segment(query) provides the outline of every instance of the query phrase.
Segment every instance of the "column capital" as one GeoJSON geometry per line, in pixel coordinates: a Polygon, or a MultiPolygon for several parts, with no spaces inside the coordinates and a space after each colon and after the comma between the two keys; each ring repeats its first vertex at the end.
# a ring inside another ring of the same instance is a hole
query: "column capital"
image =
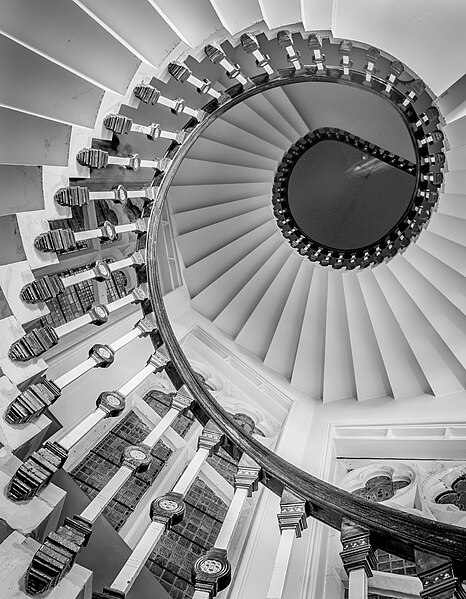
{"type": "Polygon", "coordinates": [[[282,531],[290,529],[294,531],[297,538],[301,537],[302,532],[307,526],[307,519],[308,511],[306,501],[301,497],[285,489],[282,494],[280,503],[281,511],[277,516],[281,533],[282,531]]]}
{"type": "Polygon", "coordinates": [[[172,398],[171,408],[175,409],[181,412],[189,408],[194,400],[189,396],[179,391],[172,398]]]}
{"type": "Polygon", "coordinates": [[[249,498],[252,494],[252,493],[258,489],[258,479],[261,469],[259,465],[244,453],[238,464],[237,471],[234,478],[234,485],[235,491],[238,489],[247,489],[249,498]]]}
{"type": "Polygon", "coordinates": [[[150,517],[153,522],[158,522],[164,525],[166,530],[179,523],[183,520],[185,512],[185,505],[182,494],[174,492],[169,492],[164,495],[157,498],[151,503],[150,510],[150,517]]]}
{"type": "Polygon", "coordinates": [[[223,433],[215,423],[209,420],[198,439],[198,449],[203,448],[209,449],[211,452],[221,441],[223,437],[223,433]]]}
{"type": "Polygon", "coordinates": [[[193,565],[192,574],[192,580],[196,591],[201,591],[208,594],[209,599],[213,599],[217,594],[228,586],[231,580],[231,566],[227,558],[227,550],[214,547],[204,555],[198,558],[193,565]]]}
{"type": "Polygon", "coordinates": [[[423,590],[419,593],[422,599],[466,599],[466,592],[458,578],[456,578],[454,574],[451,560],[445,557],[415,550],[415,559],[417,574],[423,586],[423,590]]]}
{"type": "Polygon", "coordinates": [[[343,517],[341,525],[341,541],[343,546],[343,550],[340,554],[345,570],[348,575],[350,571],[363,568],[369,578],[372,576],[372,569],[376,568],[377,562],[374,553],[370,544],[370,530],[343,517]]]}

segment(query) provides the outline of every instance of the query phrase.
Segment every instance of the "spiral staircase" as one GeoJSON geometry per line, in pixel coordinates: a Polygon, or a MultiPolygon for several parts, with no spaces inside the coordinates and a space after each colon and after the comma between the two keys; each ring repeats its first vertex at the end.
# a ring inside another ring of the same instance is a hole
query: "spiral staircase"
{"type": "MultiPolygon", "coordinates": [[[[194,598],[210,599],[227,587],[232,575],[226,555],[245,495],[261,483],[282,499],[279,521],[282,534],[266,598],[284,597],[287,568],[299,565],[291,541],[314,518],[342,532],[343,563],[349,577],[349,598],[364,597],[373,564],[370,544],[415,562],[425,597],[464,597],[464,530],[349,495],[287,462],[246,432],[218,405],[192,369],[175,336],[169,318],[171,296],[163,300],[167,261],[160,248],[162,209],[169,210],[184,284],[190,302],[183,310],[290,395],[310,403],[396,401],[446,401],[465,392],[466,341],[463,225],[466,213],[462,206],[466,139],[466,87],[463,64],[465,7],[461,1],[395,2],[348,0],[279,3],[275,0],[224,1],[106,0],[5,0],[0,18],[3,64],[0,114],[2,193],[2,345],[1,352],[5,493],[1,516],[10,529],[35,501],[36,514],[30,538],[18,596],[48,592],[55,597],[90,596],[89,582],[78,583],[74,559],[87,542],[96,519],[130,474],[149,467],[150,449],[163,432],[161,422],[139,446],[125,452],[117,480],[83,511],[54,532],[58,495],[50,481],[77,443],[102,420],[118,417],[125,408],[125,399],[146,377],[164,372],[177,394],[169,413],[172,420],[189,408],[204,427],[194,460],[170,491],[151,504],[150,525],[133,545],[131,555],[109,588],[94,590],[94,597],[132,597],[131,588],[163,534],[184,517],[183,499],[198,461],[220,446],[240,460],[233,502],[216,546],[194,564],[194,598]],[[383,247],[348,258],[312,254],[297,231],[289,227],[274,193],[280,186],[280,165],[300,139],[323,128],[346,132],[418,166],[416,204],[410,223],[419,228],[411,240],[405,229],[383,247]],[[74,396],[63,389],[93,368],[107,368],[129,343],[140,363],[147,359],[148,338],[153,352],[145,366],[132,375],[117,391],[100,393],[96,408],[63,435],[41,445],[48,408],[74,396]],[[124,299],[93,310],[65,328],[36,326],[47,311],[44,302],[83,279],[105,280],[118,268],[134,269],[138,284],[124,299]],[[94,345],[86,361],[52,379],[47,370],[47,353],[65,334],[91,324],[105,324],[112,312],[134,303],[142,307],[142,317],[132,332],[109,344],[94,345]],[[104,238],[109,243],[126,232],[138,233],[137,250],[110,267],[102,262],[67,280],[48,273],[79,240],[104,238]],[[132,197],[144,200],[140,218],[90,231],[68,232],[52,222],[72,217],[71,207],[99,198],[127,203],[132,197]],[[116,134],[132,153],[106,153],[116,134]],[[404,74],[393,71],[393,61],[403,61],[404,74]],[[431,104],[438,108],[439,118],[426,116],[431,104]],[[112,175],[98,185],[107,165],[112,175]],[[440,166],[429,157],[445,154],[440,166]]],[[[266,548],[256,548],[254,565],[263,563],[266,548]]],[[[247,597],[234,580],[232,595],[247,597]]]]}

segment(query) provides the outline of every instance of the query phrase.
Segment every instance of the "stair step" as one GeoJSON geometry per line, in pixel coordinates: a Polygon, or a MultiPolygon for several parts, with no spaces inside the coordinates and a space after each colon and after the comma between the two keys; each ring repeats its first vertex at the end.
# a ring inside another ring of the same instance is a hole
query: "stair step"
{"type": "Polygon", "coordinates": [[[259,269],[264,265],[269,258],[283,243],[278,233],[270,235],[263,239],[264,235],[262,230],[255,238],[250,235],[249,239],[242,238],[244,245],[240,247],[230,244],[230,252],[236,252],[237,256],[231,266],[227,267],[215,280],[211,280],[192,300],[192,306],[197,310],[213,320],[219,315],[254,276],[259,269]],[[244,250],[247,243],[252,249],[245,254],[244,250]]]}
{"type": "Polygon", "coordinates": [[[328,269],[315,265],[313,272],[303,320],[290,383],[298,388],[316,398],[322,398],[324,383],[324,366],[325,336],[327,301],[327,289],[328,269]]]}
{"type": "Polygon", "coordinates": [[[449,177],[453,172],[458,171],[462,171],[465,169],[466,161],[466,145],[454,148],[446,152],[446,158],[449,172],[445,173],[445,177],[449,177]]]}
{"type": "Polygon", "coordinates": [[[267,206],[255,210],[251,212],[220,221],[214,224],[200,228],[180,236],[176,240],[185,264],[188,267],[201,260],[219,249],[224,245],[230,243],[248,232],[253,230],[272,218],[272,213],[271,208],[267,206]]]}
{"type": "Polygon", "coordinates": [[[272,182],[274,174],[272,171],[262,169],[242,167],[233,165],[221,164],[205,161],[199,161],[186,158],[183,161],[175,176],[173,183],[174,186],[183,185],[195,185],[216,184],[235,183],[239,181],[245,183],[272,182]]]}
{"type": "Polygon", "coordinates": [[[282,241],[280,233],[278,232],[275,224],[270,220],[255,229],[251,230],[229,244],[226,244],[217,251],[189,267],[185,270],[184,275],[191,297],[195,296],[214,282],[235,264],[250,253],[266,239],[273,236],[278,240],[282,241]]]}
{"type": "Polygon", "coordinates": [[[37,165],[66,166],[68,162],[68,156],[71,131],[71,126],[59,123],[6,108],[0,107],[0,135],[2,139],[10,140],[8,144],[3,144],[0,153],[0,164],[11,164],[32,166],[37,165]],[[49,140],[49,145],[44,145],[44,139],[49,140]]]}
{"type": "Polygon", "coordinates": [[[79,0],[79,4],[101,24],[103,28],[116,38],[134,55],[150,64],[155,68],[159,67],[167,56],[167,52],[180,43],[180,38],[169,26],[162,17],[147,0],[135,0],[129,3],[124,0],[101,0],[97,3],[92,0],[79,0]]]}
{"type": "Polygon", "coordinates": [[[179,0],[175,3],[171,0],[150,0],[150,2],[180,39],[193,48],[195,48],[205,41],[215,32],[221,29],[222,25],[214,9],[208,0],[197,0],[195,3],[190,0],[179,0]]]}
{"type": "Polygon", "coordinates": [[[238,200],[270,194],[270,185],[267,181],[257,183],[241,183],[219,184],[212,185],[208,184],[192,186],[188,184],[170,187],[169,192],[169,199],[170,205],[174,213],[181,213],[217,205],[221,205],[238,200]]]}
{"type": "Polygon", "coordinates": [[[268,350],[264,360],[265,364],[290,379],[291,377],[299,340],[302,328],[305,310],[307,303],[314,265],[307,260],[303,260],[300,265],[275,331],[268,350]]]}
{"type": "Polygon", "coordinates": [[[275,108],[268,100],[268,99],[261,94],[260,96],[254,96],[245,101],[245,104],[249,107],[260,117],[265,121],[268,122],[270,127],[274,128],[275,131],[279,132],[284,139],[284,143],[293,144],[296,140],[296,134],[293,128],[289,124],[284,115],[277,110],[275,108]]]}
{"type": "Polygon", "coordinates": [[[262,14],[258,0],[236,0],[234,4],[229,0],[210,0],[220,20],[226,29],[233,35],[262,20],[262,14]]]}
{"type": "Polygon", "coordinates": [[[462,245],[456,243],[432,232],[426,229],[420,236],[416,245],[424,249],[435,258],[462,276],[466,276],[466,248],[462,245]]]}
{"type": "Polygon", "coordinates": [[[450,149],[454,149],[462,147],[466,145],[466,116],[464,116],[445,125],[443,130],[446,138],[447,138],[450,149]]]}
{"type": "Polygon", "coordinates": [[[391,307],[392,311],[400,326],[434,394],[439,395],[460,391],[466,382],[466,374],[463,370],[459,371],[457,363],[451,359],[451,353],[425,316],[419,309],[390,269],[387,267],[374,269],[374,274],[391,307]]]}
{"type": "Polygon", "coordinates": [[[357,399],[362,400],[393,395],[383,360],[364,299],[358,276],[353,276],[353,273],[346,273],[342,278],[345,297],[346,311],[354,372],[357,399]]]}
{"type": "Polygon", "coordinates": [[[301,3],[302,20],[305,31],[323,31],[332,29],[333,21],[333,12],[334,2],[329,2],[326,0],[312,0],[312,2],[301,3]]]}
{"type": "Polygon", "coordinates": [[[353,397],[357,397],[347,315],[346,310],[342,271],[329,269],[328,278],[327,305],[325,335],[324,365],[323,401],[326,402],[353,397]]]}
{"type": "Polygon", "coordinates": [[[465,315],[448,300],[409,260],[406,254],[402,260],[397,260],[387,263],[390,269],[435,330],[461,365],[464,371],[466,365],[466,352],[465,315]]]}
{"type": "Polygon", "coordinates": [[[274,88],[276,89],[269,90],[263,93],[263,95],[274,108],[282,115],[286,115],[286,119],[289,125],[293,130],[295,134],[295,139],[304,136],[309,130],[305,122],[284,92],[283,88],[274,88]]]}
{"type": "Polygon", "coordinates": [[[0,34],[0,55],[3,59],[0,63],[0,77],[2,81],[0,92],[0,104],[19,110],[26,113],[56,121],[92,128],[104,93],[102,89],[72,73],[23,46],[0,34]]]}
{"type": "Polygon", "coordinates": [[[282,314],[301,263],[303,258],[295,253],[290,253],[285,263],[257,305],[255,309],[235,339],[236,342],[263,358],[267,352],[282,314]]]}
{"type": "Polygon", "coordinates": [[[255,197],[251,197],[243,199],[230,201],[230,202],[192,210],[176,214],[174,218],[178,235],[182,235],[196,230],[200,228],[209,226],[228,219],[252,212],[258,209],[270,206],[270,197],[266,195],[255,197]]]}
{"type": "Polygon", "coordinates": [[[366,43],[382,49],[393,56],[398,57],[416,73],[437,96],[441,94],[464,74],[464,62],[462,58],[466,52],[466,41],[462,33],[463,19],[458,16],[464,16],[464,5],[457,2],[443,4],[440,12],[436,0],[427,0],[421,12],[417,3],[407,3],[397,0],[388,4],[374,3],[370,0],[336,0],[333,6],[332,33],[335,38],[345,38],[355,40],[362,40],[366,43]],[[433,53],[431,39],[424,34],[428,31],[436,31],[436,45],[433,53]],[[393,36],[393,31],[397,31],[397,35],[393,36]]]}
{"type": "Polygon", "coordinates": [[[208,127],[203,134],[204,138],[235,148],[268,158],[277,162],[280,161],[283,155],[283,149],[269,143],[252,133],[246,131],[220,118],[219,118],[208,127]]]}
{"type": "Polygon", "coordinates": [[[439,212],[446,215],[457,218],[466,219],[466,196],[458,194],[445,193],[441,195],[439,203],[439,212]]]}
{"type": "Polygon", "coordinates": [[[214,163],[227,164],[249,168],[255,168],[275,172],[277,165],[276,161],[245,150],[237,149],[219,142],[212,141],[204,138],[199,138],[189,152],[187,157],[191,159],[198,160],[209,161],[214,163]]]}
{"type": "Polygon", "coordinates": [[[375,269],[368,268],[361,271],[358,276],[364,299],[382,357],[393,394],[395,399],[432,392],[423,372],[406,339],[401,328],[392,311],[388,300],[374,275],[375,269]]]}
{"type": "Polygon", "coordinates": [[[215,325],[226,333],[235,338],[269,287],[291,252],[291,248],[286,244],[282,243],[246,284],[239,291],[232,300],[218,316],[214,321],[215,325]]]}
{"type": "MultiPolygon", "coordinates": [[[[40,4],[26,0],[5,0],[2,4],[2,32],[71,72],[84,77],[90,82],[123,95],[139,65],[140,60],[129,51],[90,16],[78,6],[78,2],[63,2],[59,0],[43,0],[40,4]]],[[[86,101],[84,96],[75,100],[86,101]]],[[[18,66],[14,72],[21,73],[18,66]]],[[[39,72],[35,77],[41,77],[39,72]]],[[[21,78],[27,76],[22,73],[21,78]]]]}
{"type": "Polygon", "coordinates": [[[443,296],[463,314],[466,314],[466,281],[463,275],[459,273],[418,245],[412,245],[404,255],[407,260],[437,289],[441,292],[443,296]]]}
{"type": "Polygon", "coordinates": [[[466,240],[464,222],[463,220],[438,212],[433,214],[429,226],[429,231],[466,247],[466,240]]]}
{"type": "Polygon", "coordinates": [[[254,135],[258,138],[278,148],[282,153],[288,149],[290,141],[285,137],[266,120],[260,116],[244,102],[237,105],[233,108],[222,115],[222,120],[234,125],[238,128],[254,135]]]}
{"type": "MultiPolygon", "coordinates": [[[[448,172],[445,176],[444,191],[448,194],[461,194],[465,191],[466,179],[466,170],[459,170],[461,171],[448,172]]],[[[466,201],[466,196],[463,195],[465,203],[466,201]]],[[[464,162],[462,167],[466,166],[464,162]]],[[[439,205],[441,208],[441,201],[439,205]]]]}
{"type": "Polygon", "coordinates": [[[261,7],[263,18],[270,30],[272,29],[301,21],[301,9],[299,0],[290,0],[286,3],[280,2],[280,0],[261,0],[261,7]]]}

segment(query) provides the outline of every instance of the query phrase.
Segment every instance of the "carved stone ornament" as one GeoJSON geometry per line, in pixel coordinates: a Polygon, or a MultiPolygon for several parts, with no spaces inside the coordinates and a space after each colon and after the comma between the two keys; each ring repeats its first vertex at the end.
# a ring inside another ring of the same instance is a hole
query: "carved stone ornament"
{"type": "Polygon", "coordinates": [[[157,498],[151,503],[150,510],[150,517],[152,521],[164,524],[166,531],[183,520],[185,512],[185,505],[182,494],[174,492],[170,492],[157,498]]]}
{"type": "Polygon", "coordinates": [[[138,445],[133,445],[126,447],[122,455],[121,460],[122,465],[131,469],[135,472],[143,472],[148,469],[152,460],[151,449],[148,445],[140,444],[138,445]]]}
{"type": "Polygon", "coordinates": [[[193,566],[192,578],[196,591],[201,591],[209,594],[209,599],[213,599],[217,594],[228,586],[231,580],[231,567],[227,557],[227,553],[225,549],[219,549],[214,547],[208,551],[205,555],[197,559],[193,566]]]}
{"type": "Polygon", "coordinates": [[[414,471],[410,466],[400,463],[395,465],[373,464],[352,470],[344,477],[339,486],[349,492],[373,501],[386,503],[388,505],[396,505],[413,508],[416,489],[415,480],[416,476],[414,471]]]}
{"type": "Polygon", "coordinates": [[[426,478],[422,481],[419,487],[421,503],[424,509],[432,514],[438,520],[442,522],[459,526],[466,527],[466,465],[462,465],[437,471],[426,478]]]}

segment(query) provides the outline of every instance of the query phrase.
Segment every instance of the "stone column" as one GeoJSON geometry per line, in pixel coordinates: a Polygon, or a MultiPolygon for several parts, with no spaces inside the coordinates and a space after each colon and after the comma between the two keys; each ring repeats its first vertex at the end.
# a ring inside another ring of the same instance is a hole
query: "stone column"
{"type": "Polygon", "coordinates": [[[301,537],[302,532],[307,526],[307,519],[308,511],[305,500],[285,489],[280,502],[281,512],[277,515],[281,536],[267,595],[267,599],[281,599],[282,597],[287,572],[293,543],[295,537],[301,537]]]}
{"type": "Polygon", "coordinates": [[[369,530],[345,518],[343,518],[341,526],[341,541],[343,546],[343,550],[340,554],[344,567],[349,579],[349,599],[367,599],[368,595],[368,577],[372,577],[372,571],[377,565],[376,559],[370,544],[369,534],[369,530]]]}

